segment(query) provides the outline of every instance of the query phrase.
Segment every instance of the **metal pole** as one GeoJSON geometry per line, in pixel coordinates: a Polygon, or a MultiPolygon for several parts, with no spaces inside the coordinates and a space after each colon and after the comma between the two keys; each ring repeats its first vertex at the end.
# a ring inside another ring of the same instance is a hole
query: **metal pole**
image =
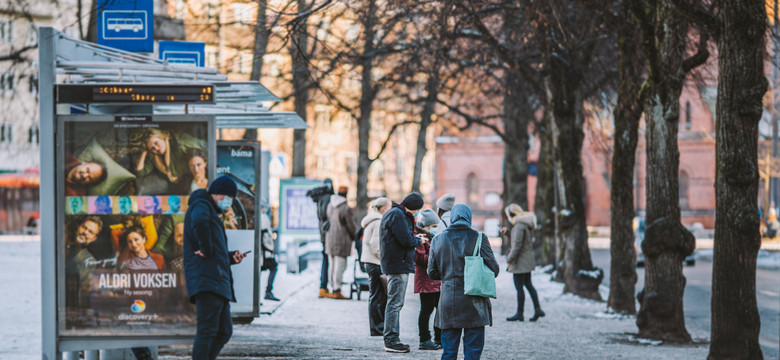
{"type": "Polygon", "coordinates": [[[57,40],[54,29],[50,27],[39,27],[39,89],[40,165],[40,197],[41,295],[41,342],[42,360],[53,360],[59,358],[57,342],[57,282],[56,259],[56,221],[55,170],[54,166],[55,148],[54,117],[55,113],[54,94],[54,85],[56,80],[55,57],[57,40]]]}
{"type": "MultiPolygon", "coordinates": [[[[778,70],[778,62],[780,58],[780,45],[778,41],[780,26],[778,23],[778,0],[774,0],[773,21],[773,48],[774,52],[773,61],[773,76],[771,89],[772,93],[772,107],[771,111],[772,127],[772,147],[771,151],[772,159],[777,158],[780,154],[780,149],[778,145],[778,122],[780,118],[778,117],[777,104],[778,70]]],[[[770,164],[769,168],[768,177],[771,186],[769,189],[770,193],[768,199],[776,205],[778,202],[778,180],[772,176],[772,169],[770,164]]],[[[768,211],[770,204],[766,204],[768,211]]]]}
{"type": "Polygon", "coordinates": [[[66,360],[79,360],[80,358],[79,352],[66,352],[64,353],[63,354],[63,359],[66,360]]]}

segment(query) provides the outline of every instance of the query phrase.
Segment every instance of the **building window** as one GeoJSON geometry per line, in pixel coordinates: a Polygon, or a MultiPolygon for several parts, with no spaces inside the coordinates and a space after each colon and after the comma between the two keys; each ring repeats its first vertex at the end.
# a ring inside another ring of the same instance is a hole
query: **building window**
{"type": "Polygon", "coordinates": [[[358,163],[356,154],[349,154],[344,156],[345,169],[348,175],[352,176],[356,174],[357,172],[357,167],[358,163]]]}
{"type": "Polygon", "coordinates": [[[28,77],[29,85],[30,95],[34,97],[37,97],[38,93],[38,76],[34,74],[33,74],[28,77]]]}
{"type": "Polygon", "coordinates": [[[476,174],[470,173],[467,177],[466,185],[467,191],[467,202],[470,207],[474,208],[478,205],[479,201],[479,195],[478,180],[476,174]]]}
{"type": "Polygon", "coordinates": [[[37,44],[37,40],[38,30],[36,25],[31,23],[28,28],[28,32],[27,45],[33,45],[37,44]]]}
{"type": "Polygon", "coordinates": [[[15,85],[15,75],[12,73],[5,73],[0,76],[0,90],[4,95],[7,94],[13,93],[15,85]]]}
{"type": "Polygon", "coordinates": [[[253,8],[252,4],[246,3],[233,3],[231,5],[233,14],[233,18],[235,22],[242,24],[252,24],[254,21],[257,12],[253,8]]]}
{"type": "Polygon", "coordinates": [[[188,5],[186,0],[176,0],[174,4],[174,17],[178,19],[186,19],[186,16],[188,12],[188,5]]]}
{"type": "Polygon", "coordinates": [[[37,126],[31,126],[28,130],[28,143],[31,144],[39,144],[39,130],[37,126]]]}
{"type": "Polygon", "coordinates": [[[13,40],[13,22],[9,20],[0,20],[0,41],[5,42],[12,42],[13,40]]]}
{"type": "Polygon", "coordinates": [[[318,155],[317,157],[317,161],[316,165],[317,171],[323,173],[327,173],[331,171],[332,167],[332,157],[328,155],[318,155]]]}
{"type": "Polygon", "coordinates": [[[691,109],[690,102],[686,101],[685,106],[685,128],[686,130],[690,130],[692,125],[691,120],[691,109]]]}
{"type": "Polygon", "coordinates": [[[491,207],[500,206],[501,202],[501,197],[498,193],[492,192],[487,192],[489,193],[485,194],[484,201],[484,205],[487,207],[491,207]]]}
{"type": "Polygon", "coordinates": [[[679,202],[681,210],[686,210],[690,209],[689,204],[689,174],[685,171],[680,171],[679,176],[679,202]]]}
{"type": "Polygon", "coordinates": [[[315,120],[316,128],[322,130],[328,130],[330,126],[330,110],[328,106],[322,105],[315,105],[315,120]]]}
{"type": "Polygon", "coordinates": [[[0,143],[11,143],[13,140],[13,130],[12,125],[8,124],[4,124],[0,125],[0,143]]]}

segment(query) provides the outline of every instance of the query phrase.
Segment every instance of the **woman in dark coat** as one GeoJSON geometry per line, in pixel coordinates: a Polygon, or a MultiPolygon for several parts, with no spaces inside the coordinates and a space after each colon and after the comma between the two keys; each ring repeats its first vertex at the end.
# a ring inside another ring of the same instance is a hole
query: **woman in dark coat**
{"type": "MultiPolygon", "coordinates": [[[[442,359],[456,359],[461,335],[463,333],[465,360],[480,359],[484,344],[485,325],[492,325],[492,310],[489,298],[464,294],[464,279],[465,257],[473,254],[480,233],[471,228],[471,211],[466,205],[458,204],[453,207],[451,215],[451,224],[447,229],[432,240],[428,266],[428,274],[432,280],[441,280],[440,300],[436,320],[437,326],[442,329],[442,342],[443,350],[442,359]]],[[[487,237],[481,233],[482,239],[480,251],[486,265],[498,276],[500,270],[487,237]]]]}

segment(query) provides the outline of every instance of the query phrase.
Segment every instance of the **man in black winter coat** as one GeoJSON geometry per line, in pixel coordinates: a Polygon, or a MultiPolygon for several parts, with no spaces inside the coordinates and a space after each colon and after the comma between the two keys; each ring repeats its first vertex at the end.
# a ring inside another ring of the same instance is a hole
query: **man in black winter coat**
{"type": "Polygon", "coordinates": [[[232,322],[229,302],[236,302],[230,265],[239,263],[246,255],[238,251],[228,251],[226,234],[220,214],[231,207],[237,191],[236,183],[228,177],[224,176],[213,181],[207,190],[197,190],[190,196],[188,209],[185,216],[183,248],[183,265],[188,295],[191,302],[195,303],[197,316],[197,329],[192,351],[192,359],[215,359],[232,334],[232,322]]]}
{"type": "Polygon", "coordinates": [[[391,209],[383,215],[380,226],[380,259],[382,273],[388,275],[387,288],[387,302],[385,312],[384,336],[385,352],[409,352],[409,346],[400,342],[400,328],[399,315],[404,303],[409,273],[414,273],[414,256],[415,248],[423,241],[429,241],[425,238],[418,238],[413,235],[414,219],[413,213],[421,208],[425,204],[420,193],[412,192],[405,197],[400,204],[393,204],[391,209]]]}

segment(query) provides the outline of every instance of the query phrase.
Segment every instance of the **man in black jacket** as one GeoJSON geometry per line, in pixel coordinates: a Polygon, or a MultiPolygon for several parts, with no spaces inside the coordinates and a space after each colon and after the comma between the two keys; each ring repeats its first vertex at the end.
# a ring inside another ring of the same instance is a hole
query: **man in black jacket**
{"type": "Polygon", "coordinates": [[[402,353],[409,352],[409,346],[400,342],[400,328],[399,315],[404,303],[409,273],[414,273],[414,251],[421,241],[428,241],[424,238],[418,238],[413,235],[414,219],[414,211],[421,209],[424,204],[423,197],[419,193],[413,192],[405,197],[400,204],[393,204],[391,209],[383,215],[380,226],[380,259],[382,273],[388,276],[387,286],[388,294],[385,312],[384,337],[385,351],[402,353]]]}
{"type": "Polygon", "coordinates": [[[330,178],[326,178],[322,187],[310,190],[306,195],[312,198],[317,205],[317,214],[319,222],[319,231],[321,236],[322,250],[322,256],[321,277],[319,294],[318,298],[329,298],[330,294],[328,290],[328,275],[329,263],[328,256],[325,252],[325,242],[326,234],[329,228],[329,220],[327,214],[327,210],[332,194],[334,194],[332,181],[330,178]]]}
{"type": "Polygon", "coordinates": [[[185,216],[185,228],[183,244],[183,267],[189,299],[196,305],[197,321],[197,330],[192,351],[192,359],[215,359],[232,334],[232,322],[229,302],[236,302],[230,265],[239,263],[246,255],[238,251],[228,252],[225,230],[219,214],[230,208],[238,190],[235,182],[226,175],[213,181],[207,190],[197,190],[190,196],[188,209],[185,216]]]}

